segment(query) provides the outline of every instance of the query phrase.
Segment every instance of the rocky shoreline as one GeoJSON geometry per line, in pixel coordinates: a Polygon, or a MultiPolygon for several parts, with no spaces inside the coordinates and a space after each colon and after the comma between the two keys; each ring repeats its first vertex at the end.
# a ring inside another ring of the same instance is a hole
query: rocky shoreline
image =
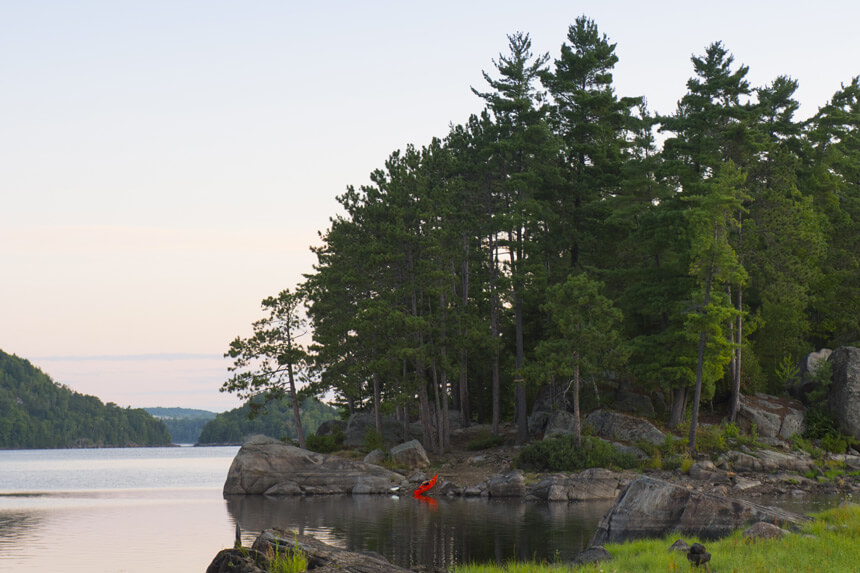
{"type": "MultiPolygon", "coordinates": [[[[375,419],[367,413],[355,413],[348,422],[332,421],[319,428],[317,436],[342,433],[347,451],[332,455],[315,453],[262,436],[251,437],[238,451],[224,486],[224,496],[250,495],[277,496],[409,494],[424,480],[438,473],[434,496],[509,498],[557,503],[614,500],[616,506],[605,515],[593,540],[593,545],[678,531],[710,539],[755,523],[779,525],[801,524],[807,517],[758,503],[762,500],[797,499],[826,495],[834,505],[860,497],[860,453],[850,448],[860,437],[860,348],[842,347],[830,353],[823,351],[807,356],[805,372],[812,372],[823,359],[832,363],[833,375],[828,391],[828,410],[847,437],[842,455],[828,454],[802,438],[807,410],[801,400],[812,391],[810,385],[788,388],[793,397],[758,394],[741,397],[737,424],[721,424],[719,419],[699,424],[700,436],[709,435],[719,445],[708,450],[720,455],[679,455],[675,445],[686,442],[655,426],[655,404],[661,396],[638,393],[629,384],[619,383],[611,400],[612,410],[599,407],[587,413],[583,422],[603,448],[614,449],[625,459],[637,458],[641,469],[622,471],[597,468],[565,473],[528,473],[513,464],[520,448],[513,444],[514,427],[503,426],[501,436],[492,436],[487,426],[458,427],[460,415],[451,411],[451,449],[443,455],[429,455],[414,437],[422,432],[390,418],[382,418],[382,439],[391,449],[372,451],[360,460],[355,457],[375,419]],[[675,458],[671,465],[660,458],[661,451],[675,458]],[[679,466],[669,472],[661,468],[679,466]]],[[[537,398],[528,421],[529,435],[535,440],[572,433],[573,416],[546,388],[537,398]]]]}
{"type": "Polygon", "coordinates": [[[418,441],[411,445],[412,467],[395,471],[382,466],[341,456],[315,453],[263,436],[253,436],[243,445],[231,466],[223,491],[225,495],[279,495],[386,494],[411,491],[416,484],[438,472],[439,478],[433,495],[475,497],[514,497],[545,501],[581,501],[616,498],[622,489],[639,476],[646,475],[680,485],[692,491],[725,495],[751,500],[764,496],[795,496],[818,495],[839,496],[849,499],[860,495],[860,476],[850,474],[860,472],[860,455],[831,456],[831,461],[845,468],[844,475],[830,479],[805,477],[809,472],[826,474],[817,461],[804,452],[792,452],[744,447],[726,452],[714,461],[704,459],[693,464],[688,471],[636,470],[616,471],[600,468],[593,468],[574,473],[528,473],[513,467],[514,448],[495,448],[491,451],[471,456],[454,455],[435,460],[433,472],[428,471],[429,459],[418,441]]]}
{"type": "MultiPolygon", "coordinates": [[[[264,436],[253,436],[242,446],[231,466],[224,488],[224,496],[253,495],[274,496],[410,494],[418,483],[438,472],[439,480],[432,494],[437,497],[458,497],[512,498],[553,503],[572,503],[596,500],[616,500],[616,504],[604,517],[590,545],[595,546],[645,536],[657,536],[674,531],[703,538],[716,538],[733,530],[760,523],[789,527],[803,522],[807,517],[757,503],[761,498],[833,496],[834,504],[860,496],[860,469],[860,456],[848,455],[835,459],[848,471],[836,479],[814,479],[803,476],[818,466],[809,454],[765,448],[756,450],[746,447],[729,451],[715,460],[701,459],[686,471],[632,470],[616,471],[598,467],[572,473],[528,473],[512,467],[517,448],[501,446],[470,455],[460,450],[445,456],[428,456],[417,440],[397,449],[408,463],[397,471],[342,455],[317,454],[264,436]]],[[[300,540],[298,545],[311,559],[310,571],[343,570],[346,563],[353,563],[356,571],[403,571],[380,556],[351,553],[291,533],[266,530],[260,538],[300,540]]],[[[208,570],[213,573],[230,571],[261,572],[265,547],[259,539],[254,551],[234,549],[221,551],[208,570]]],[[[601,551],[589,549],[589,555],[602,555],[601,551]]]]}

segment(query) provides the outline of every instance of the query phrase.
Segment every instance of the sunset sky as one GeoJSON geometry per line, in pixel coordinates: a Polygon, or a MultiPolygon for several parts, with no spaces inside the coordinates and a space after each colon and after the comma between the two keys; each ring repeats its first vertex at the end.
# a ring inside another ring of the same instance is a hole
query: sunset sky
{"type": "Polygon", "coordinates": [[[506,34],[521,30],[531,35],[535,52],[557,56],[569,24],[585,13],[618,45],[615,84],[619,95],[645,95],[652,110],[671,114],[692,72],[690,57],[719,39],[749,71],[752,85],[764,85],[783,73],[799,80],[800,118],[811,115],[860,70],[860,5],[853,1],[733,1],[715,2],[541,1],[334,2],[169,0],[147,2],[10,0],[0,2],[0,349],[32,361],[59,383],[123,406],[183,406],[221,411],[240,405],[237,398],[217,392],[228,374],[223,354],[233,337],[248,335],[263,298],[295,285],[314,263],[309,248],[339,208],[334,198],[350,184],[361,185],[393,150],[446,135],[449,123],[462,123],[482,106],[469,87],[485,88],[481,70],[493,71],[492,60],[507,49],[506,34]]]}

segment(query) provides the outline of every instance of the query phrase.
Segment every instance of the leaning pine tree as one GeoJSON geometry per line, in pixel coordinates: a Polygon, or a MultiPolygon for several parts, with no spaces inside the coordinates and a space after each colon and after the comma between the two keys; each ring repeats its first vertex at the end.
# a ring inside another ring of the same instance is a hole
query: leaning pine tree
{"type": "Polygon", "coordinates": [[[303,301],[302,296],[287,289],[275,297],[268,297],[261,302],[263,308],[269,315],[253,324],[254,335],[245,339],[238,337],[231,342],[229,350],[225,355],[234,361],[229,370],[235,373],[219,390],[238,394],[243,400],[262,395],[264,404],[282,397],[288,391],[291,400],[298,441],[301,448],[306,446],[300,415],[296,379],[300,372],[304,371],[308,356],[304,348],[296,340],[304,333],[305,321],[300,312],[303,301]]]}

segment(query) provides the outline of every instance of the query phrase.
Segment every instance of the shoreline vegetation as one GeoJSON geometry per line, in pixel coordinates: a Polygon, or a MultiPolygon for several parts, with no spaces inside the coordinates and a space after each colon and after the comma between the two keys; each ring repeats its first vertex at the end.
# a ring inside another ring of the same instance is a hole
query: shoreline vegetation
{"type": "Polygon", "coordinates": [[[171,446],[171,439],[165,425],[141,408],[123,408],[111,402],[105,404],[97,397],[76,392],[65,386],[57,383],[28,360],[0,351],[0,449],[40,449],[171,446]]]}
{"type": "Polygon", "coordinates": [[[781,538],[755,539],[744,536],[741,530],[713,542],[674,534],[656,539],[645,539],[619,544],[606,544],[605,549],[613,556],[613,560],[579,565],[544,562],[511,562],[500,565],[490,564],[466,564],[453,567],[453,573],[536,573],[567,572],[575,573],[670,572],[692,570],[684,552],[671,551],[670,546],[681,537],[690,545],[696,542],[704,543],[712,556],[709,566],[712,572],[752,573],[757,572],[779,573],[783,572],[846,573],[860,571],[860,505],[844,504],[840,507],[811,515],[813,520],[781,538]]]}

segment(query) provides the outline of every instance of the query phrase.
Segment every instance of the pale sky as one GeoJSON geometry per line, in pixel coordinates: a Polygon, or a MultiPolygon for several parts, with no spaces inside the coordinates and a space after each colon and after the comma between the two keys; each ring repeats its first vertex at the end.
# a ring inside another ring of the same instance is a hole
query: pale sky
{"type": "Polygon", "coordinates": [[[519,30],[531,34],[535,51],[557,57],[570,23],[584,13],[617,45],[616,89],[620,96],[646,95],[651,109],[670,114],[692,74],[690,58],[718,39],[749,69],[752,85],[764,85],[783,73],[800,81],[801,117],[809,117],[860,70],[860,4],[852,1],[518,1],[334,2],[174,0],[0,0],[0,349],[30,360],[60,383],[122,406],[182,406],[222,411],[239,405],[237,398],[217,392],[228,375],[223,354],[233,337],[249,335],[263,298],[295,285],[314,262],[309,249],[338,208],[335,198],[348,184],[362,185],[391,152],[412,143],[422,146],[483,107],[469,87],[485,88],[480,71],[493,71],[492,60],[507,49],[506,35],[519,30]]]}

